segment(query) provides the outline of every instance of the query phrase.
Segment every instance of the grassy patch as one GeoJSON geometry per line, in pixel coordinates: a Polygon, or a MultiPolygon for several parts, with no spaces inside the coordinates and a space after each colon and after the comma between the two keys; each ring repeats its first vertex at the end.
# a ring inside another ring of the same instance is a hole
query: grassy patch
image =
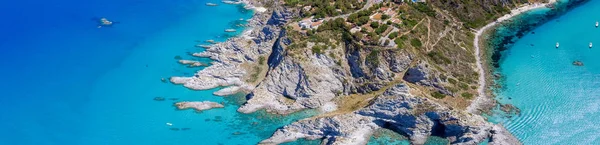
{"type": "Polygon", "coordinates": [[[418,48],[422,47],[422,43],[419,39],[415,38],[414,38],[412,39],[411,39],[410,43],[413,47],[418,48]]]}
{"type": "Polygon", "coordinates": [[[262,68],[258,66],[254,66],[252,70],[252,72],[249,79],[246,81],[251,82],[256,82],[258,79],[259,75],[262,71],[262,68]]]}
{"type": "Polygon", "coordinates": [[[263,65],[265,62],[265,57],[264,56],[260,56],[258,59],[258,63],[261,65],[263,65]]]}
{"type": "Polygon", "coordinates": [[[472,99],[474,95],[468,92],[465,92],[461,94],[461,96],[467,99],[472,99]]]}
{"type": "Polygon", "coordinates": [[[431,92],[431,96],[438,99],[442,99],[446,97],[447,96],[437,91],[432,93],[431,92]]]}

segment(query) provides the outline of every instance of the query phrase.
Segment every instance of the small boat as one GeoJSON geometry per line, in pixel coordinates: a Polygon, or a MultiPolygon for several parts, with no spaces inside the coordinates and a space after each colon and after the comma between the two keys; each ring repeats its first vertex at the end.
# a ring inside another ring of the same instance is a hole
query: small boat
{"type": "Polygon", "coordinates": [[[174,124],[167,122],[166,125],[171,126],[174,124]]]}
{"type": "Polygon", "coordinates": [[[559,48],[559,44],[560,46],[559,42],[556,42],[556,48],[559,48]]]}
{"type": "Polygon", "coordinates": [[[112,26],[114,24],[111,20],[110,22],[107,18],[102,18],[98,20],[98,26],[96,27],[100,28],[104,26],[112,26]]]}
{"type": "Polygon", "coordinates": [[[592,42],[589,43],[589,48],[592,48],[593,44],[592,46],[592,42]]]}
{"type": "Polygon", "coordinates": [[[241,18],[240,17],[239,21],[243,21],[245,19],[241,18]]]}
{"type": "Polygon", "coordinates": [[[598,21],[595,23],[595,27],[598,27],[599,26],[599,22],[598,21]]]}
{"type": "Polygon", "coordinates": [[[234,29],[225,29],[225,32],[236,32],[236,30],[234,29]]]}
{"type": "Polygon", "coordinates": [[[205,42],[213,44],[217,43],[213,40],[206,40],[205,42]]]}
{"type": "Polygon", "coordinates": [[[206,3],[207,6],[218,6],[218,4],[212,3],[206,3]]]}

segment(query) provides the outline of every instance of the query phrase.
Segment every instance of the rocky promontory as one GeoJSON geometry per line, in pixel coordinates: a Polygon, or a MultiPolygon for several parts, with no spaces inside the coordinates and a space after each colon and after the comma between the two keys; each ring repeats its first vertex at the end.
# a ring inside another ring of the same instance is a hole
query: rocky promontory
{"type": "Polygon", "coordinates": [[[306,119],[293,123],[277,130],[272,137],[262,141],[261,144],[277,144],[294,141],[302,138],[311,140],[318,139],[322,139],[325,144],[338,144],[342,145],[353,144],[365,144],[375,129],[384,128],[392,130],[408,137],[413,144],[424,144],[429,136],[436,136],[446,138],[453,144],[477,144],[482,142],[487,139],[490,139],[490,144],[495,144],[504,145],[509,144],[513,145],[520,144],[518,140],[514,137],[501,126],[486,122],[481,116],[473,115],[459,111],[453,111],[431,100],[411,95],[409,87],[403,84],[398,84],[388,89],[368,106],[362,109],[343,114],[326,115],[306,119]]]}
{"type": "MultiPolygon", "coordinates": [[[[467,113],[464,109],[470,104],[473,93],[477,93],[477,76],[471,32],[466,27],[477,26],[472,19],[462,21],[465,16],[456,14],[440,2],[409,4],[375,1],[354,2],[349,5],[337,5],[351,8],[325,14],[314,14],[321,9],[311,7],[310,3],[301,2],[290,4],[279,1],[255,0],[243,2],[253,6],[265,7],[248,20],[248,28],[241,36],[230,38],[225,42],[212,45],[202,52],[194,53],[193,56],[213,59],[210,65],[191,76],[170,77],[170,82],[196,90],[220,89],[214,95],[224,96],[240,93],[246,94],[246,102],[237,110],[245,114],[261,110],[277,114],[287,114],[306,109],[324,110],[320,115],[298,121],[277,130],[270,138],[263,140],[260,144],[278,144],[303,138],[311,140],[322,139],[325,144],[366,144],[374,131],[384,128],[389,129],[409,138],[413,144],[424,144],[428,137],[436,136],[448,139],[451,144],[477,144],[489,140],[491,144],[521,144],[500,125],[491,124],[479,115],[467,113]]],[[[481,12],[496,8],[484,8],[473,9],[481,12]]],[[[458,7],[465,7],[466,3],[459,3],[458,7]]],[[[195,64],[195,62],[186,62],[183,64],[195,64]]]]}

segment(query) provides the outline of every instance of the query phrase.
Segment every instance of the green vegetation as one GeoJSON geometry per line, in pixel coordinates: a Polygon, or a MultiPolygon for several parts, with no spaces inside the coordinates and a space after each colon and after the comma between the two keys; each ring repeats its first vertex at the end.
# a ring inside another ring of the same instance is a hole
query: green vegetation
{"type": "Polygon", "coordinates": [[[384,13],[381,17],[381,20],[386,20],[390,18],[390,16],[385,14],[384,13]]]}
{"type": "Polygon", "coordinates": [[[419,11],[422,12],[431,17],[434,17],[436,12],[430,7],[425,3],[408,3],[412,6],[419,11]]]}
{"type": "Polygon", "coordinates": [[[389,37],[387,38],[394,39],[398,36],[398,32],[393,32],[389,34],[388,36],[389,37]]]}
{"type": "Polygon", "coordinates": [[[397,48],[401,49],[402,47],[403,49],[403,40],[401,38],[403,37],[398,38],[394,39],[394,41],[397,46],[397,48]]]}
{"type": "Polygon", "coordinates": [[[449,64],[453,62],[450,59],[435,51],[432,51],[427,54],[427,56],[428,56],[434,60],[434,62],[438,63],[439,64],[449,64]]]}
{"type": "Polygon", "coordinates": [[[422,45],[421,41],[418,39],[416,38],[412,38],[414,39],[411,39],[410,43],[413,47],[418,48],[420,48],[422,45]]]}
{"type": "Polygon", "coordinates": [[[457,80],[452,78],[448,78],[448,82],[452,84],[456,84],[457,82],[457,80]]]}
{"type": "Polygon", "coordinates": [[[371,21],[370,26],[375,29],[379,28],[380,24],[379,22],[372,22],[371,21]]]}
{"type": "Polygon", "coordinates": [[[377,34],[381,34],[387,30],[388,29],[388,25],[381,25],[381,26],[376,29],[375,30],[376,35],[377,34]]]}
{"type": "Polygon", "coordinates": [[[367,62],[373,65],[374,66],[379,66],[380,62],[379,61],[379,50],[373,50],[367,55],[366,59],[366,63],[367,62]]]}
{"type": "Polygon", "coordinates": [[[355,24],[359,26],[361,26],[367,23],[370,19],[369,17],[372,13],[372,12],[367,10],[363,10],[356,13],[350,14],[347,19],[347,21],[355,24]]]}
{"type": "Polygon", "coordinates": [[[472,94],[468,92],[465,92],[461,94],[461,96],[467,99],[472,99],[473,98],[473,94],[472,94]]]}
{"type": "Polygon", "coordinates": [[[323,54],[322,49],[323,51],[326,47],[327,46],[319,45],[314,45],[312,48],[312,52],[315,54],[323,54]]]}
{"type": "Polygon", "coordinates": [[[460,88],[464,90],[468,90],[468,86],[469,88],[468,84],[464,83],[460,83],[459,86],[460,88]]]}
{"type": "Polygon", "coordinates": [[[261,65],[263,65],[265,62],[265,57],[264,56],[260,56],[258,59],[258,63],[261,65]]]}
{"type": "Polygon", "coordinates": [[[337,18],[337,19],[324,22],[318,29],[317,32],[321,32],[329,30],[339,31],[343,30],[347,30],[348,28],[346,27],[344,19],[340,18],[337,18]]]}
{"type": "Polygon", "coordinates": [[[438,99],[442,99],[446,97],[447,96],[437,91],[432,93],[431,92],[431,96],[438,99]]]}
{"type": "Polygon", "coordinates": [[[256,82],[258,79],[259,74],[262,72],[262,68],[258,66],[254,66],[251,74],[249,80],[248,78],[247,82],[256,82]]]}
{"type": "Polygon", "coordinates": [[[302,11],[303,17],[314,16],[317,18],[321,18],[339,15],[344,14],[355,11],[361,8],[365,4],[355,0],[284,0],[287,7],[288,6],[299,6],[301,7],[310,6],[312,9],[307,11],[305,10],[302,11]]]}

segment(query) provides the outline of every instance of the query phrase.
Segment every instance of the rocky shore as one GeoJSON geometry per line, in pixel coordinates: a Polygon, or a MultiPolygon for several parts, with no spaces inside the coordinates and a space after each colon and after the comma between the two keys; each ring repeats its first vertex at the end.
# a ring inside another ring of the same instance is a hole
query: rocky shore
{"type": "Polygon", "coordinates": [[[511,12],[497,19],[493,22],[489,23],[475,32],[475,38],[474,36],[473,46],[475,47],[476,65],[479,72],[478,81],[479,86],[477,91],[479,95],[473,100],[471,104],[467,109],[468,112],[474,113],[478,114],[485,110],[489,110],[495,106],[495,99],[491,96],[486,96],[486,90],[488,90],[486,79],[489,75],[487,73],[489,69],[485,69],[485,59],[482,59],[482,57],[486,57],[480,53],[486,51],[480,45],[481,43],[480,38],[484,35],[487,30],[494,28],[498,24],[511,18],[519,15],[525,12],[536,9],[550,6],[551,4],[556,3],[556,0],[549,0],[544,3],[536,3],[524,6],[511,10],[511,12]]]}
{"type": "Polygon", "coordinates": [[[199,111],[208,110],[214,108],[222,108],[224,107],[222,104],[214,102],[207,101],[197,102],[189,102],[185,101],[187,102],[179,102],[174,104],[177,108],[181,110],[188,109],[196,109],[194,110],[199,111]]]}
{"type": "Polygon", "coordinates": [[[425,98],[417,97],[410,94],[410,88],[403,84],[398,84],[388,89],[368,106],[362,109],[352,112],[344,114],[337,114],[330,116],[310,118],[296,122],[279,129],[269,138],[261,142],[261,144],[277,144],[294,141],[302,138],[311,140],[318,139],[322,139],[325,144],[336,144],[343,145],[358,144],[356,145],[366,144],[369,138],[376,129],[385,128],[393,130],[408,137],[413,144],[424,144],[429,136],[436,136],[447,138],[451,144],[477,144],[483,142],[487,139],[490,139],[489,144],[496,145],[504,145],[508,144],[515,145],[520,144],[518,140],[507,131],[500,125],[495,125],[486,121],[480,116],[452,110],[425,98]]]}
{"type": "MultiPolygon", "coordinates": [[[[333,45],[321,50],[309,49],[321,44],[307,41],[305,48],[293,50],[292,39],[288,35],[286,24],[291,20],[298,17],[298,13],[276,3],[270,3],[266,8],[258,10],[248,22],[248,28],[241,36],[230,38],[225,42],[212,45],[204,51],[192,55],[198,57],[206,57],[214,60],[211,65],[197,72],[192,76],[179,76],[170,78],[170,82],[196,90],[222,88],[213,94],[220,96],[224,96],[245,92],[247,101],[237,111],[244,113],[250,113],[263,109],[271,113],[286,114],[306,109],[319,109],[329,113],[295,122],[276,131],[270,138],[263,140],[260,144],[278,144],[303,138],[311,140],[321,139],[328,144],[366,144],[375,130],[383,128],[391,129],[409,138],[413,144],[423,144],[429,136],[437,136],[449,139],[452,144],[478,144],[490,138],[490,144],[521,144],[500,125],[495,125],[485,121],[481,116],[467,113],[463,110],[455,109],[428,96],[431,91],[450,96],[457,95],[443,85],[447,81],[435,66],[406,49],[376,49],[363,46],[351,41],[329,40],[333,45]],[[354,94],[368,96],[365,98],[356,98],[348,97],[354,94]],[[420,89],[409,89],[407,82],[420,89]]],[[[267,4],[257,1],[244,1],[248,8],[257,8],[267,4]]]]}

